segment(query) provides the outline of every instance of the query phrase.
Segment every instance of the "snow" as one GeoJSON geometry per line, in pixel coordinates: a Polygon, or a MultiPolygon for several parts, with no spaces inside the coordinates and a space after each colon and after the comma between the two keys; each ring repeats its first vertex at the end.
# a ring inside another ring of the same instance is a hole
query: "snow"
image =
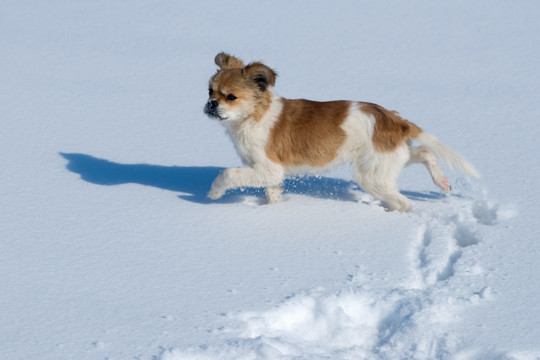
{"type": "Polygon", "coordinates": [[[307,1],[260,3],[233,0],[226,3],[116,1],[73,2],[69,1],[25,2],[6,0],[0,4],[0,116],[1,130],[0,211],[0,357],[8,359],[499,359],[540,359],[540,244],[538,169],[540,28],[537,2],[441,1],[386,2],[346,1],[336,3],[307,1]],[[214,202],[205,196],[212,181],[221,169],[241,163],[222,127],[202,114],[215,54],[224,49],[246,60],[263,60],[279,72],[276,89],[281,96],[319,100],[348,99],[376,102],[400,113],[467,157],[485,177],[477,181],[448,171],[453,193],[446,198],[433,184],[421,166],[404,169],[400,182],[403,193],[413,200],[412,213],[389,213],[354,183],[347,165],[322,175],[287,180],[285,202],[264,206],[260,189],[239,189],[214,202]]]}

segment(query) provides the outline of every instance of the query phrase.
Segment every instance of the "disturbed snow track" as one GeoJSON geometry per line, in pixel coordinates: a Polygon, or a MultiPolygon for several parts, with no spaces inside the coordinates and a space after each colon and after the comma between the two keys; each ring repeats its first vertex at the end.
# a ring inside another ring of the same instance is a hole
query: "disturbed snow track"
{"type": "MultiPolygon", "coordinates": [[[[459,322],[461,310],[490,299],[491,295],[487,273],[480,263],[479,245],[483,242],[482,227],[498,223],[498,207],[484,200],[475,202],[469,199],[453,198],[446,202],[425,202],[409,215],[418,225],[417,237],[411,239],[408,256],[411,275],[401,284],[389,289],[375,290],[371,286],[372,279],[369,274],[361,273],[351,276],[349,287],[333,293],[321,289],[300,291],[284,300],[274,308],[261,312],[247,312],[226,315],[228,326],[215,331],[227,335],[228,339],[221,347],[204,346],[187,349],[176,349],[165,351],[161,360],[202,359],[438,359],[456,358],[460,355],[478,357],[496,355],[483,353],[453,331],[453,324],[459,322]]],[[[504,354],[496,354],[499,359],[507,358],[504,354]]]]}

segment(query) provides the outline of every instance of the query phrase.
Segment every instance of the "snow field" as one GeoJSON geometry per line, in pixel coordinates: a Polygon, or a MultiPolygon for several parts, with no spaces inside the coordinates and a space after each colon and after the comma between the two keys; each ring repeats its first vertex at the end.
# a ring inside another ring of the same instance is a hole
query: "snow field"
{"type": "Polygon", "coordinates": [[[480,0],[385,2],[347,0],[336,2],[305,0],[256,3],[239,0],[217,3],[181,1],[29,1],[5,0],[0,3],[0,279],[0,359],[82,360],[157,359],[377,359],[538,360],[540,356],[540,241],[538,170],[540,27],[538,1],[498,2],[480,0]],[[205,197],[212,181],[221,169],[241,164],[222,127],[202,114],[215,54],[225,50],[247,60],[262,60],[280,73],[275,91],[284,97],[323,100],[347,99],[374,102],[397,111],[463,155],[484,175],[479,182],[447,174],[454,190],[450,198],[440,194],[422,166],[406,168],[399,183],[403,193],[412,200],[414,211],[407,214],[389,213],[351,181],[350,169],[337,169],[323,176],[287,180],[285,202],[265,207],[260,189],[240,189],[215,202],[205,197]]]}
{"type": "MultiPolygon", "coordinates": [[[[226,314],[227,325],[213,331],[228,338],[220,347],[203,345],[197,348],[167,350],[161,355],[161,360],[208,359],[363,359],[458,359],[487,358],[512,359],[510,355],[477,348],[467,339],[455,333],[454,328],[461,320],[462,310],[492,300],[489,275],[477,260],[483,243],[482,229],[502,220],[497,207],[486,200],[459,197],[446,199],[440,203],[418,204],[409,217],[419,224],[417,235],[409,239],[409,257],[410,275],[400,286],[389,289],[372,289],[370,274],[362,271],[349,275],[349,284],[341,290],[329,292],[322,288],[306,290],[290,295],[272,309],[226,314]]],[[[511,215],[505,213],[502,218],[508,219],[511,215]]]]}

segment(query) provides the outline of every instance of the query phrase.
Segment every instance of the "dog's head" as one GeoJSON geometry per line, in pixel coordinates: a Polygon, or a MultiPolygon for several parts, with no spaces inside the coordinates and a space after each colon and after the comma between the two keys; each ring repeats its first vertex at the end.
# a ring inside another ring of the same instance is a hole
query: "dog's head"
{"type": "Polygon", "coordinates": [[[245,119],[252,115],[261,104],[262,99],[268,94],[268,88],[274,86],[277,75],[275,71],[260,62],[255,62],[245,65],[240,59],[222,52],[216,55],[215,62],[220,68],[215,75],[210,78],[209,85],[209,99],[205,106],[204,111],[208,116],[225,121],[240,121],[245,119]]]}

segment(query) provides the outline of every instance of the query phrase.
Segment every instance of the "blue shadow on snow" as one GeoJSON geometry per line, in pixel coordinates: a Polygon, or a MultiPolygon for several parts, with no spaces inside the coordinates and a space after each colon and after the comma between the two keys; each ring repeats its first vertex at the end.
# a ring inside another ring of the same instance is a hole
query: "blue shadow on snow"
{"type": "MultiPolygon", "coordinates": [[[[72,153],[60,153],[60,155],[68,161],[66,168],[70,171],[80,175],[83,180],[94,184],[108,186],[126,184],[131,183],[154,187],[166,190],[184,193],[180,198],[197,203],[227,203],[236,202],[246,195],[264,199],[265,195],[263,189],[257,188],[250,188],[228,191],[224,197],[216,201],[209,199],[206,195],[213,181],[224,167],[167,166],[140,164],[121,164],[98,158],[86,154],[72,153]]],[[[319,198],[331,199],[345,201],[358,201],[352,192],[361,190],[355,182],[332,178],[317,176],[306,176],[302,177],[286,179],[284,185],[285,193],[301,194],[319,198]]],[[[419,197],[423,194],[413,193],[419,197]]]]}

